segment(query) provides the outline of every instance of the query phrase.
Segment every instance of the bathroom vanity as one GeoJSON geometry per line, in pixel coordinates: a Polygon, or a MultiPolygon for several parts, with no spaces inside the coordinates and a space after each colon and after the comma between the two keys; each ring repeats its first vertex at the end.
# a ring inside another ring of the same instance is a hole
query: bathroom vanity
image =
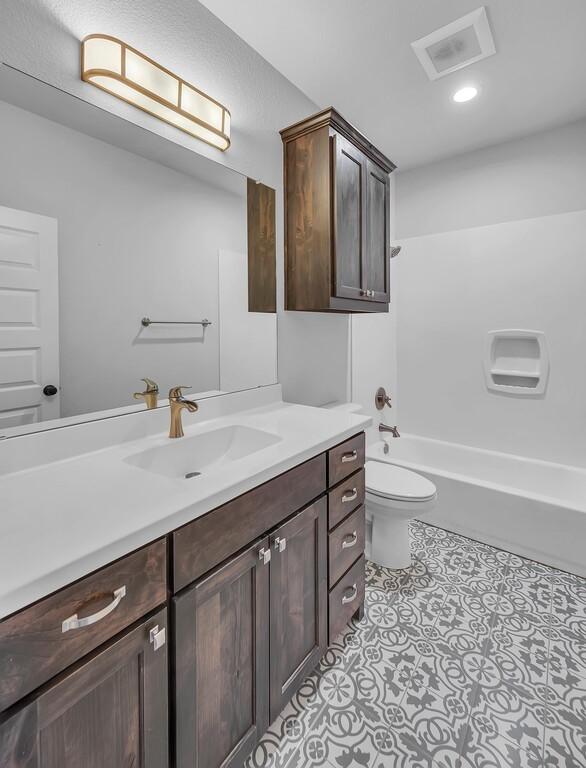
{"type": "MultiPolygon", "coordinates": [[[[349,620],[361,614],[364,598],[364,427],[369,421],[359,416],[279,403],[213,419],[224,397],[202,402],[204,425],[186,427],[186,438],[173,442],[156,434],[52,465],[52,471],[32,468],[0,478],[0,500],[6,502],[17,487],[26,498],[25,486],[47,483],[47,503],[63,495],[63,513],[55,516],[55,525],[71,524],[84,544],[80,551],[50,552],[20,570],[20,579],[4,585],[0,629],[0,765],[7,768],[61,768],[85,765],[90,754],[95,765],[197,768],[239,765],[349,620]],[[92,468],[101,474],[105,486],[95,490],[95,504],[117,504],[114,462],[127,481],[149,492],[153,511],[160,492],[167,491],[157,521],[145,507],[142,529],[140,510],[129,511],[125,539],[137,543],[158,529],[164,533],[89,573],[86,565],[126,545],[110,540],[93,517],[79,523],[93,508],[73,510],[67,486],[92,468]],[[184,477],[180,446],[196,457],[198,443],[210,450],[226,428],[241,457],[218,463],[191,480],[184,477]],[[273,444],[246,455],[238,440],[255,438],[254,431],[276,437],[273,444]],[[179,475],[169,476],[163,460],[166,449],[173,451],[179,475]],[[56,584],[71,579],[49,595],[41,595],[41,572],[44,584],[51,584],[50,570],[56,584]],[[27,596],[39,598],[6,616],[6,611],[27,596]]],[[[26,501],[23,497],[24,520],[19,524],[23,538],[27,527],[26,501]]],[[[229,397],[266,397],[251,392],[229,397]]],[[[26,558],[25,538],[19,557],[26,558]]],[[[152,417],[161,420],[163,408],[152,417]]]]}

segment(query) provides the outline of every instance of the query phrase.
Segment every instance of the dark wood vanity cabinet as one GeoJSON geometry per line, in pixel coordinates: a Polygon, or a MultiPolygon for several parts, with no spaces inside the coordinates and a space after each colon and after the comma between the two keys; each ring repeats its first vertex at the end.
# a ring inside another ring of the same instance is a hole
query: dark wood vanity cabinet
{"type": "Polygon", "coordinates": [[[77,768],[81,766],[121,768],[165,768],[168,764],[168,715],[167,652],[166,644],[156,650],[150,639],[151,628],[166,628],[166,608],[89,658],[53,680],[34,697],[14,713],[0,719],[0,765],[4,768],[77,768]]]}
{"type": "Polygon", "coordinates": [[[148,545],[7,618],[0,622],[0,768],[168,768],[235,768],[241,764],[347,622],[361,613],[364,599],[364,436],[363,432],[310,459],[148,545]]]}
{"type": "Polygon", "coordinates": [[[270,716],[271,722],[276,718],[307,675],[316,667],[327,646],[327,502],[324,496],[283,525],[271,535],[270,596],[270,716]]]}
{"type": "Polygon", "coordinates": [[[264,538],[173,599],[175,636],[175,700],[176,768],[214,768],[241,764],[270,723],[268,687],[269,683],[269,540],[264,538]]]}
{"type": "Polygon", "coordinates": [[[280,526],[268,537],[261,539],[174,598],[175,656],[175,711],[177,768],[215,768],[240,765],[304,679],[318,663],[327,646],[327,500],[323,497],[280,526]]]}
{"type": "Polygon", "coordinates": [[[374,312],[388,311],[390,297],[390,197],[389,174],[396,167],[361,134],[332,108],[281,131],[284,147],[286,298],[286,310],[374,312]]]}

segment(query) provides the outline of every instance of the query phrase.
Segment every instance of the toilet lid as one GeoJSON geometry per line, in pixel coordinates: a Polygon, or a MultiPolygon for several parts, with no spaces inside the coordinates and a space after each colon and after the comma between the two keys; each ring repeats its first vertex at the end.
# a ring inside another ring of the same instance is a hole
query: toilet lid
{"type": "Polygon", "coordinates": [[[436,486],[429,480],[414,472],[395,465],[376,461],[367,461],[365,466],[366,476],[366,492],[385,498],[403,501],[425,501],[433,498],[436,494],[436,486]]]}

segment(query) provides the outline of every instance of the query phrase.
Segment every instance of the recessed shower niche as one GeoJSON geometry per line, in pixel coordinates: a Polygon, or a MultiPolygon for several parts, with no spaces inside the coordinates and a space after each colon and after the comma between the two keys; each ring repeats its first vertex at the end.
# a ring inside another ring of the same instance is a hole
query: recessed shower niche
{"type": "Polygon", "coordinates": [[[487,338],[484,363],[486,384],[489,390],[524,396],[535,396],[545,393],[549,371],[549,360],[544,332],[539,331],[512,329],[489,331],[487,338]]]}

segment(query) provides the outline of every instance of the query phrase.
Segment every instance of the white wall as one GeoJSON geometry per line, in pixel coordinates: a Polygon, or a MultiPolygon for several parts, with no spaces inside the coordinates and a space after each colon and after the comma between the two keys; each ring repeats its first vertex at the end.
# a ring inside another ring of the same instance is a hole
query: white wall
{"type": "Polygon", "coordinates": [[[140,377],[147,376],[159,382],[162,392],[174,383],[191,384],[196,392],[219,388],[218,248],[246,249],[246,206],[244,177],[240,197],[7,104],[0,101],[0,205],[55,217],[59,228],[59,280],[61,393],[62,417],[132,404],[131,393],[142,388],[140,377]],[[200,328],[141,327],[140,320],[145,314],[156,319],[185,319],[207,317],[214,323],[203,332],[200,328]]]}
{"type": "MultiPolygon", "coordinates": [[[[109,0],[77,0],[68,4],[57,0],[21,0],[3,4],[0,28],[0,59],[82,98],[96,104],[247,175],[262,180],[276,189],[278,285],[279,308],[283,307],[283,235],[282,146],[278,130],[317,111],[318,107],[240,38],[196,0],[177,0],[171,4],[162,0],[143,0],[131,3],[113,3],[109,0]],[[223,154],[79,80],[79,41],[86,35],[97,31],[120,37],[226,104],[232,113],[232,147],[223,154]]],[[[348,389],[349,354],[333,354],[348,347],[348,325],[345,319],[314,314],[307,318],[281,310],[279,320],[279,375],[285,398],[296,402],[312,402],[327,399],[344,399],[348,389]],[[317,392],[306,384],[314,376],[321,382],[317,392]]]]}
{"type": "Polygon", "coordinates": [[[561,127],[458,156],[402,173],[396,171],[396,238],[402,238],[570,211],[586,209],[586,119],[561,127]]]}
{"type": "Polygon", "coordinates": [[[396,264],[400,284],[397,328],[400,411],[400,426],[406,432],[539,458],[579,465],[586,464],[586,402],[581,391],[586,375],[586,325],[583,296],[586,277],[586,120],[570,125],[397,175],[397,235],[404,248],[396,264]],[[551,358],[550,382],[544,397],[523,399],[486,390],[482,369],[486,331],[505,328],[522,328],[545,331],[551,358]]]}

